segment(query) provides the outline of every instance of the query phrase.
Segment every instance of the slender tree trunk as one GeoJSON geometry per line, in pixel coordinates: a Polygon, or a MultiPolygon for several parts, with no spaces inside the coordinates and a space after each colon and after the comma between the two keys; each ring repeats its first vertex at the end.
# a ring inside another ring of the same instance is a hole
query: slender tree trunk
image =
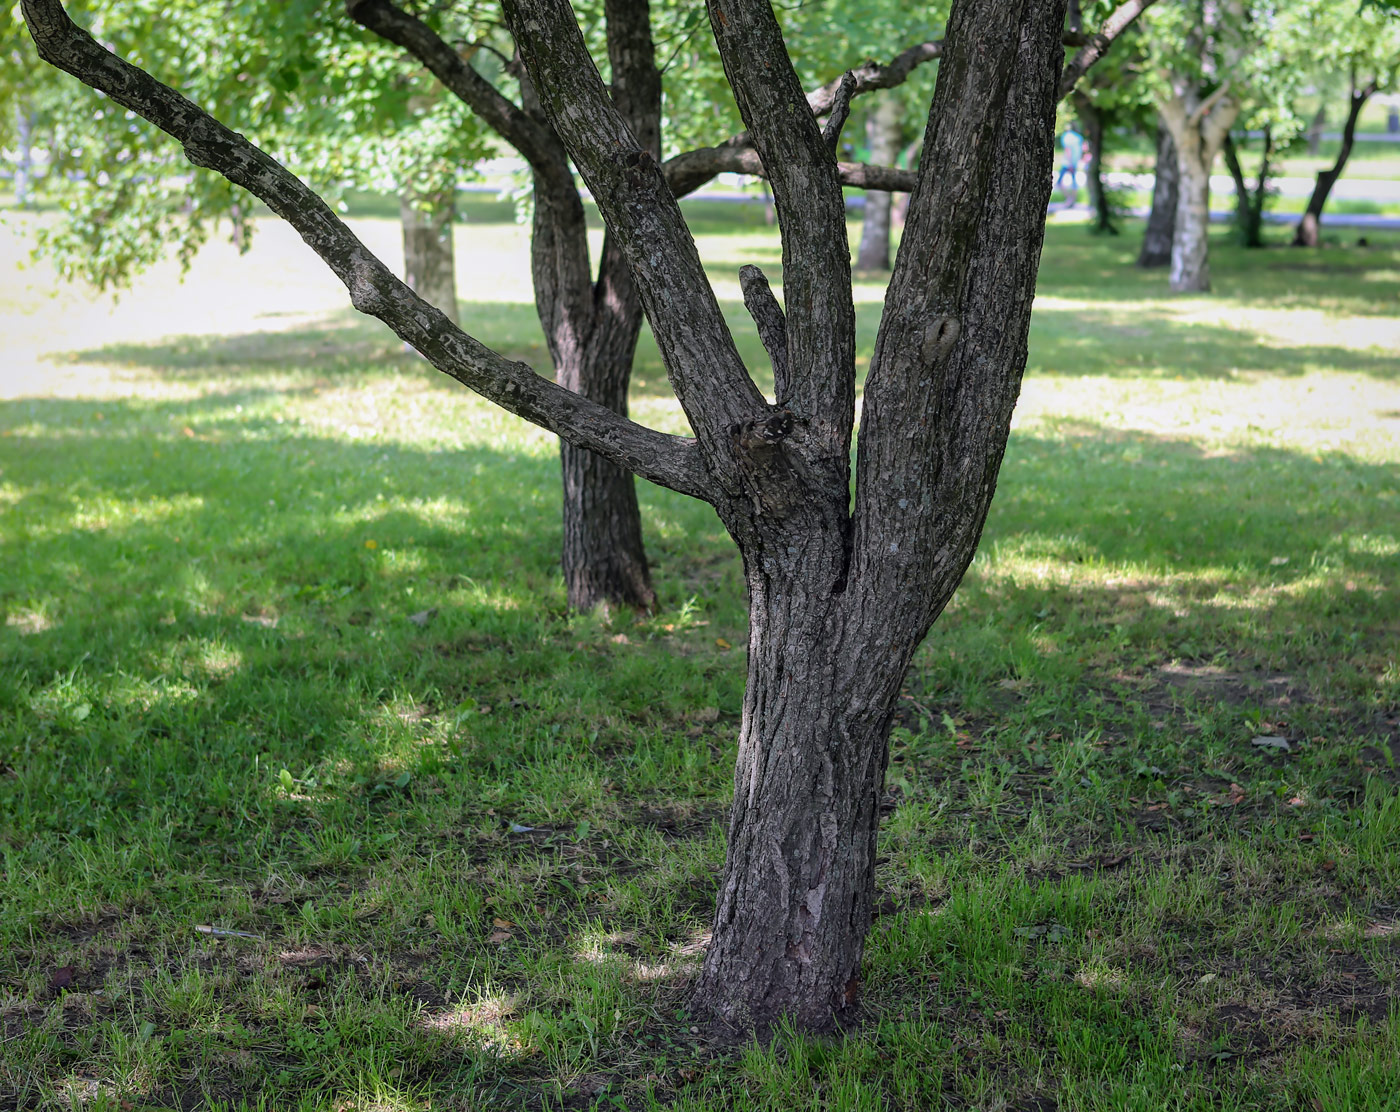
{"type": "Polygon", "coordinates": [[[1159,124],[1157,131],[1157,154],[1151,207],[1137,265],[1144,268],[1166,267],[1171,262],[1178,198],[1179,171],[1175,148],[1169,129],[1159,124]]]}
{"type": "MultiPolygon", "coordinates": [[[[861,238],[856,266],[860,270],[883,271],[890,269],[890,246],[893,196],[888,191],[874,190],[866,192],[861,238]]],[[[871,162],[880,165],[892,165],[898,155],[902,113],[900,102],[893,96],[884,96],[867,118],[866,130],[871,162]]]]}
{"type": "Polygon", "coordinates": [[[459,322],[456,290],[452,224],[455,214],[455,180],[448,180],[427,192],[405,187],[399,195],[405,265],[405,282],[431,304],[438,308],[455,324],[459,322]]]}
{"type": "Polygon", "coordinates": [[[1265,127],[1263,135],[1263,146],[1259,173],[1256,186],[1251,189],[1245,179],[1235,144],[1230,136],[1226,137],[1222,150],[1234,184],[1236,204],[1236,222],[1241,245],[1250,248],[1260,248],[1264,246],[1262,234],[1264,204],[1266,200],[1270,157],[1272,153],[1271,128],[1265,127]]]}
{"type": "Polygon", "coordinates": [[[1090,203],[1094,212],[1094,233],[1116,235],[1119,231],[1113,224],[1106,200],[1102,179],[1102,153],[1104,134],[1103,114],[1086,94],[1076,91],[1073,98],[1089,148],[1090,158],[1086,177],[1090,203]]]}
{"type": "Polygon", "coordinates": [[[1315,187],[1303,216],[1296,228],[1293,242],[1294,246],[1315,247],[1319,245],[1322,214],[1333,186],[1340,177],[1352,151],[1358,118],[1366,102],[1376,90],[1376,83],[1373,81],[1360,88],[1352,87],[1349,109],[1340,150],[1334,165],[1329,169],[1318,173],[1315,187]]]}
{"type": "Polygon", "coordinates": [[[21,103],[17,108],[17,133],[18,157],[14,182],[15,201],[18,207],[24,207],[28,204],[33,163],[32,158],[32,119],[27,106],[21,103]]]}

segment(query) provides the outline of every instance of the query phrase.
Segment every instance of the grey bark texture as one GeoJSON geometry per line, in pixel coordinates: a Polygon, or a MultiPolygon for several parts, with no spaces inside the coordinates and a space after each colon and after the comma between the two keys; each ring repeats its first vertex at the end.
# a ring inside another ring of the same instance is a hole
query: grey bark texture
{"type": "Polygon", "coordinates": [[[1136,264],[1144,268],[1164,267],[1170,265],[1175,227],[1178,196],[1178,162],[1170,130],[1164,125],[1159,125],[1157,132],[1157,152],[1151,206],[1141,249],[1136,264]]]}
{"type": "Polygon", "coordinates": [[[460,323],[456,293],[453,233],[453,221],[455,214],[454,180],[449,179],[430,191],[419,191],[408,186],[400,192],[400,210],[405,266],[405,282],[423,299],[440,310],[455,325],[460,323]]]}
{"type": "MultiPolygon", "coordinates": [[[[808,96],[799,85],[768,0],[708,0],[711,27],[753,147],[768,173],[783,235],[785,308],[758,274],[745,272],[744,289],[781,383],[775,404],[763,397],[739,356],[653,144],[600,79],[568,0],[506,0],[505,13],[539,104],[513,122],[541,144],[562,143],[603,211],[610,234],[594,296],[608,298],[607,268],[624,263],[696,439],[674,438],[639,427],[607,405],[554,385],[481,346],[386,271],[297,179],[169,89],[109,54],[67,21],[58,0],[22,0],[40,53],[179,138],[195,160],[248,187],[292,223],[346,283],[356,307],[380,317],[446,373],[612,463],[712,503],[743,555],[750,608],[748,671],[726,858],[711,939],[693,1001],[722,1030],[766,1029],[784,1016],[804,1028],[828,1030],[859,1001],[861,955],[874,897],[876,836],[891,717],[913,652],[952,595],[977,547],[995,486],[1021,381],[1051,178],[1055,106],[1061,89],[1065,0],[955,0],[907,219],[867,377],[853,499],[850,460],[855,411],[855,318],[840,169],[808,96]]],[[[587,351],[601,321],[570,295],[549,300],[560,323],[546,334],[587,351]]],[[[539,265],[579,262],[576,240],[539,243],[539,265]]],[[[570,227],[579,214],[561,189],[548,227],[570,227]]]]}

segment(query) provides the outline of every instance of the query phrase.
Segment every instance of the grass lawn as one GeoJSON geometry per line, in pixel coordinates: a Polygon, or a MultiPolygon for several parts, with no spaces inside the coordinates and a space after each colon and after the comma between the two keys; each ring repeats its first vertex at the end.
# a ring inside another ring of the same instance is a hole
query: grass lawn
{"type": "MultiPolygon", "coordinates": [[[[476,400],[348,310],[344,293],[286,228],[264,222],[249,260],[211,244],[184,284],[162,267],[113,306],[12,262],[24,258],[31,225],[10,213],[0,240],[0,987],[0,1109],[931,1109],[1400,1109],[1400,239],[1314,252],[1238,250],[1218,231],[1212,297],[1168,297],[1164,275],[1132,268],[1140,228],[1110,240],[1051,225],[1023,399],[983,547],[957,597],[917,657],[892,740],[877,899],[859,1023],[839,1040],[791,1036],[737,1049],[708,1044],[685,1010],[686,983],[701,959],[721,856],[745,661],[740,564],[708,507],[642,484],[642,504],[662,609],[652,618],[568,616],[557,566],[559,481],[552,438],[476,400]]],[[[484,339],[543,367],[519,227],[482,201],[458,233],[465,322],[484,339]]],[[[692,209],[725,310],[744,329],[736,270],[756,260],[778,275],[776,242],[750,209],[692,209]]],[[[642,344],[633,407],[642,421],[681,428],[653,346],[642,344]]],[[[858,283],[862,351],[869,353],[883,288],[858,283]]],[[[372,216],[356,224],[371,245],[396,255],[397,226],[372,216]]]]}

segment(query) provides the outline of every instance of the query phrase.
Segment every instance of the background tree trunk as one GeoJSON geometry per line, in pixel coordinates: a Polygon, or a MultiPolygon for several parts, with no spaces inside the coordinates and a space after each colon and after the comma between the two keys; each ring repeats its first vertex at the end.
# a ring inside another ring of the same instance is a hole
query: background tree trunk
{"type": "Polygon", "coordinates": [[[1245,179],[1237,150],[1232,138],[1227,135],[1222,150],[1235,187],[1236,209],[1236,222],[1241,245],[1250,248],[1260,248],[1264,245],[1262,236],[1263,212],[1267,196],[1269,166],[1272,149],[1271,128],[1265,127],[1263,135],[1263,147],[1257,185],[1252,191],[1245,179]]]}
{"type": "Polygon", "coordinates": [[[1157,130],[1157,153],[1151,207],[1137,265],[1144,268],[1164,267],[1170,264],[1174,237],[1179,187],[1178,162],[1170,131],[1160,123],[1157,130]]]}
{"type": "Polygon", "coordinates": [[[455,215],[455,174],[427,191],[407,186],[400,192],[400,204],[406,283],[425,300],[439,309],[455,324],[460,323],[456,292],[452,226],[455,215]]]}
{"type": "Polygon", "coordinates": [[[1366,102],[1376,90],[1376,81],[1359,88],[1352,86],[1348,116],[1344,127],[1341,147],[1334,165],[1329,169],[1318,173],[1315,186],[1302,219],[1296,227],[1293,242],[1293,246],[1317,247],[1320,242],[1320,229],[1322,214],[1333,186],[1340,177],[1350,156],[1354,142],[1357,122],[1366,102]]]}
{"type": "Polygon", "coordinates": [[[1094,214],[1093,231],[1099,234],[1118,235],[1118,230],[1113,224],[1105,196],[1102,178],[1102,154],[1105,128],[1102,113],[1085,93],[1076,91],[1073,98],[1086,141],[1089,145],[1089,163],[1086,175],[1086,183],[1090,201],[1094,214]]]}
{"type": "Polygon", "coordinates": [[[1209,178],[1212,165],[1240,109],[1240,103],[1230,95],[1228,81],[1205,98],[1200,97],[1193,83],[1183,83],[1182,91],[1159,103],[1162,118],[1171,131],[1177,155],[1179,190],[1170,274],[1170,288],[1176,292],[1204,292],[1210,289],[1208,257],[1209,205],[1209,178]]]}
{"type": "Polygon", "coordinates": [[[17,108],[17,160],[14,181],[15,202],[18,207],[25,207],[29,199],[33,163],[32,136],[33,121],[27,106],[22,103],[17,108]]]}
{"type": "MultiPolygon", "coordinates": [[[[890,269],[890,247],[893,197],[891,193],[881,190],[866,191],[861,238],[856,266],[860,270],[885,271],[890,269]]],[[[901,135],[902,108],[896,97],[888,95],[880,98],[875,108],[867,117],[866,131],[870,162],[881,165],[893,165],[898,154],[901,135]]]]}

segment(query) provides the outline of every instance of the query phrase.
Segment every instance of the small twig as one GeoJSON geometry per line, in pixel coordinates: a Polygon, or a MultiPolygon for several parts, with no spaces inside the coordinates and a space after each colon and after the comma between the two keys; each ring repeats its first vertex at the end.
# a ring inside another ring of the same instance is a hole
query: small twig
{"type": "Polygon", "coordinates": [[[206,925],[196,925],[194,929],[196,932],[218,938],[239,938],[260,941],[264,940],[262,936],[252,933],[206,925]]]}
{"type": "Polygon", "coordinates": [[[850,102],[856,88],[856,80],[854,74],[849,70],[843,74],[825,125],[823,129],[823,138],[834,152],[838,147],[842,130],[849,116],[850,102]]]}
{"type": "Polygon", "coordinates": [[[739,272],[740,283],[746,308],[756,323],[760,339],[770,358],[774,381],[774,396],[777,404],[782,405],[788,391],[788,354],[785,316],[762,270],[755,265],[744,265],[739,272]]]}

